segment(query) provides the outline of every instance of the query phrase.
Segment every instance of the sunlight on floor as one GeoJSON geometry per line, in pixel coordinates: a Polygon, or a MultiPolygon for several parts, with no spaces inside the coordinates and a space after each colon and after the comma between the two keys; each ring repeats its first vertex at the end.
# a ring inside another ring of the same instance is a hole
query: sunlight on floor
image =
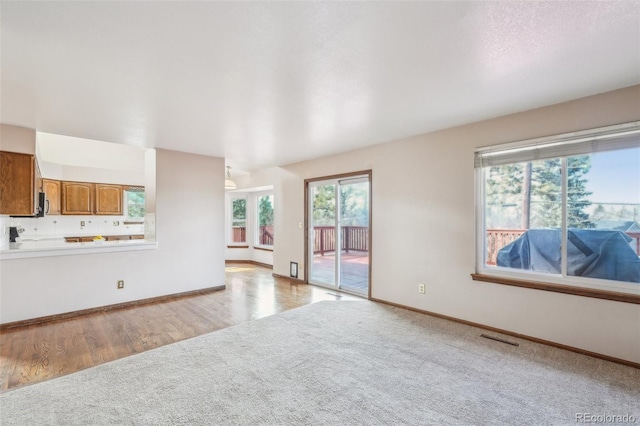
{"type": "Polygon", "coordinates": [[[241,267],[232,266],[228,267],[225,267],[225,272],[235,273],[236,272],[243,272],[251,270],[255,268],[247,267],[241,267]]]}

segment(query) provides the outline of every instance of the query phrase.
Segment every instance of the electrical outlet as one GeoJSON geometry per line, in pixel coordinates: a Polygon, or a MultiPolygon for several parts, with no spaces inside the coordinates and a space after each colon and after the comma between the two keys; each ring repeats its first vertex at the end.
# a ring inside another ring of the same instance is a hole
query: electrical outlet
{"type": "Polygon", "coordinates": [[[113,221],[113,226],[119,226],[120,222],[118,221],[113,221]]]}
{"type": "Polygon", "coordinates": [[[80,224],[81,227],[84,227],[85,225],[85,221],[81,221],[80,224]]]}
{"type": "Polygon", "coordinates": [[[419,293],[424,294],[425,294],[425,284],[419,284],[418,289],[419,293]]]}
{"type": "Polygon", "coordinates": [[[119,289],[123,289],[124,287],[124,280],[118,280],[117,283],[117,288],[119,289]]]}

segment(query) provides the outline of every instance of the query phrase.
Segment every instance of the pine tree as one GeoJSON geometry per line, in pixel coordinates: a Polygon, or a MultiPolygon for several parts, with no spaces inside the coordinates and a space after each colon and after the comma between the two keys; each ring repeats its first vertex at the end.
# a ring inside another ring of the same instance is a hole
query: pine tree
{"type": "Polygon", "coordinates": [[[262,226],[273,225],[273,220],[274,214],[272,202],[272,196],[266,196],[260,197],[259,208],[259,225],[262,226]]]}
{"type": "Polygon", "coordinates": [[[246,199],[242,198],[244,199],[237,199],[233,200],[232,204],[233,216],[232,215],[233,220],[245,220],[246,218],[246,199]]]}
{"type": "Polygon", "coordinates": [[[595,224],[590,221],[589,214],[585,211],[591,204],[589,197],[592,193],[586,190],[586,184],[588,180],[586,176],[591,168],[591,159],[589,155],[567,157],[567,228],[594,228],[595,224]]]}
{"type": "Polygon", "coordinates": [[[562,181],[560,171],[561,167],[561,163],[559,159],[536,161],[532,163],[532,193],[531,228],[559,228],[561,225],[562,203],[561,182],[562,181]]]}
{"type": "Polygon", "coordinates": [[[522,213],[523,187],[522,189],[524,170],[523,164],[509,164],[505,165],[491,167],[488,172],[485,189],[485,214],[487,222],[487,228],[519,228],[521,223],[522,213]]]}
{"type": "MultiPolygon", "coordinates": [[[[560,228],[562,223],[562,180],[560,159],[531,161],[531,176],[530,199],[526,195],[525,163],[513,164],[491,167],[487,173],[485,188],[485,215],[487,228],[519,228],[524,223],[529,223],[529,228],[560,228]],[[523,205],[529,201],[529,221],[524,220],[523,213],[528,209],[523,205]]],[[[571,228],[594,228],[586,210],[591,204],[588,196],[592,194],[586,190],[587,176],[591,166],[589,155],[571,157],[567,158],[567,184],[568,188],[567,199],[567,225],[571,228]]]]}

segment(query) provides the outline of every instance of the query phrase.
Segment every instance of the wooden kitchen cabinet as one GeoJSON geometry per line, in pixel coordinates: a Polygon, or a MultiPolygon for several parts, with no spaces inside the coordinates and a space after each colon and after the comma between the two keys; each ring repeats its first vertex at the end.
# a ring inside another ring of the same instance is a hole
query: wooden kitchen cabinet
{"type": "Polygon", "coordinates": [[[46,199],[45,208],[45,214],[50,215],[61,215],[61,182],[56,180],[43,179],[43,191],[45,194],[46,199]]]}
{"type": "Polygon", "coordinates": [[[35,157],[32,155],[12,152],[0,151],[0,214],[23,216],[30,216],[35,214],[38,206],[37,199],[36,170],[35,157]]]}
{"type": "Polygon", "coordinates": [[[122,215],[123,209],[123,190],[121,185],[99,184],[95,184],[95,192],[96,196],[95,209],[95,215],[122,215]]]}
{"type": "Polygon", "coordinates": [[[94,210],[94,199],[95,185],[91,183],[75,182],[71,182],[61,181],[61,213],[64,215],[92,215],[94,210]]]}

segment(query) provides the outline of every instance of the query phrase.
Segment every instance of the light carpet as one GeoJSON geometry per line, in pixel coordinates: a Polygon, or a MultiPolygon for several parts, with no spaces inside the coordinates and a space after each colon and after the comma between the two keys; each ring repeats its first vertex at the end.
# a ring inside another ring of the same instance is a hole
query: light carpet
{"type": "Polygon", "coordinates": [[[576,414],[611,415],[632,415],[640,423],[640,370],[506,336],[501,337],[521,344],[517,347],[479,337],[487,331],[368,301],[334,301],[322,302],[176,343],[48,381],[0,394],[1,425],[221,425],[232,424],[265,425],[321,425],[576,424],[576,414]]]}

